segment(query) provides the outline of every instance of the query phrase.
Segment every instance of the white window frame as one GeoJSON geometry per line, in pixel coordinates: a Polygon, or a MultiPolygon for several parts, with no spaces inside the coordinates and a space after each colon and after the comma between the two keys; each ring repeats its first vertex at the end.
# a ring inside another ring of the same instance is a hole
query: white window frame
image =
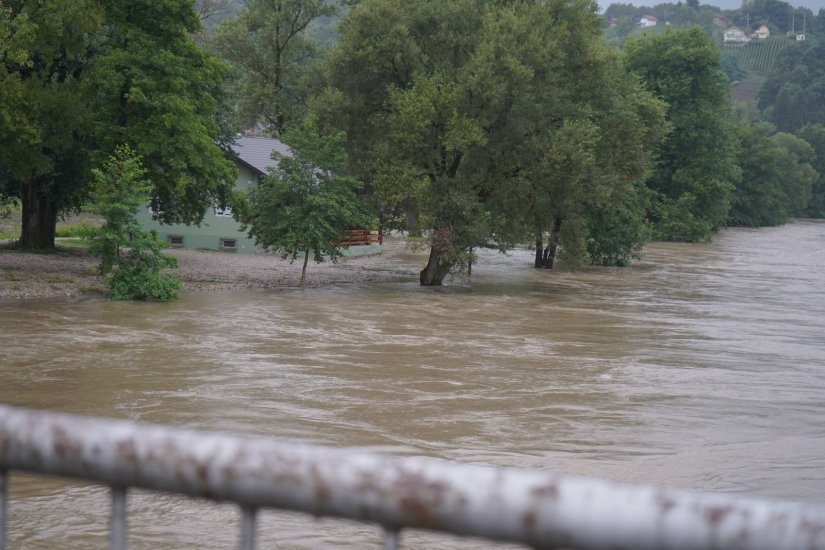
{"type": "Polygon", "coordinates": [[[217,217],[227,217],[231,218],[233,215],[231,207],[227,206],[222,209],[217,206],[214,206],[214,215],[217,217]]]}

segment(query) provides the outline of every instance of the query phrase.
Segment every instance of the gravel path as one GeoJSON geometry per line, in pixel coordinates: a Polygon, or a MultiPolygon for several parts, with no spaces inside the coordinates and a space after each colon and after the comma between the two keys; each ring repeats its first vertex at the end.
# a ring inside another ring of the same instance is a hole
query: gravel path
{"type": "MultiPolygon", "coordinates": [[[[0,250],[0,300],[57,297],[69,298],[85,294],[105,293],[105,287],[95,271],[97,260],[88,256],[82,249],[67,249],[51,254],[35,254],[0,250]]],[[[261,253],[248,254],[174,249],[166,252],[179,258],[180,272],[186,292],[263,288],[272,289],[297,287],[300,281],[301,262],[290,263],[273,254],[261,253]]],[[[408,280],[418,275],[415,266],[402,259],[404,244],[400,241],[386,243],[384,254],[345,258],[334,264],[327,262],[318,265],[310,261],[307,270],[307,286],[314,286],[387,280],[408,280]]]]}

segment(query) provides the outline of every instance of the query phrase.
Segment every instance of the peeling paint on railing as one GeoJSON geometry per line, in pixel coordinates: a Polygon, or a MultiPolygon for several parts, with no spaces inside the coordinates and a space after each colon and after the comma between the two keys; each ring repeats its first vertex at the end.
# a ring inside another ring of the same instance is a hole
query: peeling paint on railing
{"type": "MultiPolygon", "coordinates": [[[[0,406],[0,472],[6,469],[92,480],[118,488],[137,487],[237,503],[245,510],[275,508],[382,524],[393,539],[402,528],[420,528],[519,543],[541,548],[662,550],[673,549],[825,549],[825,507],[611,483],[592,479],[559,476],[539,471],[485,467],[425,458],[407,458],[130,423],[0,406]]],[[[245,540],[254,535],[254,515],[247,516],[245,540]]],[[[0,527],[4,505],[0,501],[0,527]]]]}

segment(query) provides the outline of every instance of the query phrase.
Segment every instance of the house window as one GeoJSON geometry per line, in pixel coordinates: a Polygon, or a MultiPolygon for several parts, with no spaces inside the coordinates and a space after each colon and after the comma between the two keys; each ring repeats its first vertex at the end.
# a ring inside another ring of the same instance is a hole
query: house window
{"type": "Polygon", "coordinates": [[[226,250],[235,250],[236,248],[237,242],[236,244],[236,239],[220,239],[220,248],[226,250]]]}
{"type": "Polygon", "coordinates": [[[214,207],[214,212],[215,216],[220,217],[232,217],[232,211],[230,207],[228,206],[224,208],[221,208],[217,206],[214,207]]]}
{"type": "Polygon", "coordinates": [[[171,236],[171,234],[168,238],[171,247],[175,248],[179,248],[184,246],[184,237],[182,236],[171,236]]]}

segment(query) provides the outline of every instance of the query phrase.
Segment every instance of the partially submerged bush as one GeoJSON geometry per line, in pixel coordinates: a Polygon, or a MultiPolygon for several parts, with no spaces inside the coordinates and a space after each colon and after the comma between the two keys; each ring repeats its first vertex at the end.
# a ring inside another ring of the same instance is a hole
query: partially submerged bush
{"type": "Polygon", "coordinates": [[[151,183],[144,179],[145,171],[141,164],[139,156],[126,146],[117,148],[115,155],[107,160],[101,169],[93,170],[94,187],[96,200],[95,209],[106,221],[98,230],[86,232],[90,242],[90,252],[102,258],[98,270],[106,276],[106,281],[110,288],[109,297],[114,300],[147,299],[175,300],[182,287],[178,275],[160,273],[164,269],[177,267],[178,263],[176,258],[162,254],[163,243],[157,239],[156,233],[144,231],[137,220],[137,211],[148,202],[151,183]]]}

